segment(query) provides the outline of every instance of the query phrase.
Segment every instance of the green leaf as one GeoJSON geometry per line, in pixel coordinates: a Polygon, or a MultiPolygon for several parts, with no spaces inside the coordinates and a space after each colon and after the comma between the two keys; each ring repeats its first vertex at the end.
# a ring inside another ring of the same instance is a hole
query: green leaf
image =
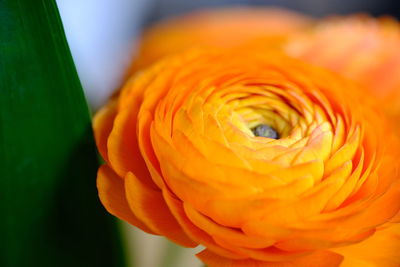
{"type": "Polygon", "coordinates": [[[90,117],[81,86],[71,57],[55,2],[47,0],[36,1],[28,0],[0,0],[0,190],[0,266],[11,267],[37,267],[104,266],[111,267],[124,265],[121,249],[114,220],[105,212],[98,200],[95,184],[96,171],[98,166],[96,153],[92,135],[90,117]]]}

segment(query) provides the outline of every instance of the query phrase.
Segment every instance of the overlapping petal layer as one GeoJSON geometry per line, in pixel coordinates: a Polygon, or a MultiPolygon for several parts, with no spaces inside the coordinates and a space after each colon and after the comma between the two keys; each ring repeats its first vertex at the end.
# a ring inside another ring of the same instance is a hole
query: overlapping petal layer
{"type": "MultiPolygon", "coordinates": [[[[194,50],[168,58],[130,79],[117,99],[112,101],[96,116],[95,127],[98,146],[107,163],[99,172],[98,187],[102,203],[112,213],[149,232],[165,236],[181,245],[191,247],[202,243],[207,249],[198,256],[210,266],[337,266],[359,258],[347,258],[352,250],[385,232],[384,228],[390,229],[400,210],[400,184],[398,170],[399,145],[390,128],[371,102],[356,85],[328,71],[308,65],[280,54],[233,49],[225,52],[194,50]],[[251,129],[261,124],[269,125],[279,133],[279,140],[256,136],[251,129]]],[[[382,253],[378,258],[384,267],[395,261],[393,250],[399,241],[396,237],[387,238],[390,253],[382,253]]]]}
{"type": "Polygon", "coordinates": [[[346,17],[335,17],[326,19],[318,23],[317,26],[302,32],[291,38],[285,46],[286,51],[290,54],[312,63],[329,68],[359,82],[382,102],[385,109],[391,114],[400,118],[400,24],[394,18],[384,17],[376,19],[365,15],[355,15],[346,17]]]}

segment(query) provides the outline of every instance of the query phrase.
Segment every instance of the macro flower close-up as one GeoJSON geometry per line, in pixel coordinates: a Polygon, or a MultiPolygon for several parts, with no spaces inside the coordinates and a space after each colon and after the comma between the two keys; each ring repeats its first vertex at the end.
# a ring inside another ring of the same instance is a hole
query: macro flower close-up
{"type": "Polygon", "coordinates": [[[0,267],[387,267],[400,267],[400,2],[388,0],[195,0],[48,0],[44,1],[4,0],[0,2],[0,193],[2,205],[0,267]]]}
{"type": "Polygon", "coordinates": [[[236,49],[221,51],[192,50],[165,59],[134,76],[127,82],[120,94],[109,102],[95,117],[94,126],[98,148],[106,163],[99,170],[97,184],[101,201],[109,212],[149,233],[163,235],[175,242],[187,247],[202,245],[206,248],[197,256],[209,266],[355,266],[354,263],[369,264],[378,263],[382,266],[397,266],[400,262],[396,254],[400,247],[398,238],[399,226],[395,224],[400,207],[400,186],[398,172],[399,146],[390,126],[371,99],[355,83],[329,71],[274,52],[236,49]],[[362,249],[376,249],[376,258],[357,254],[358,246],[362,249]],[[384,240],[380,243],[367,243],[371,239],[384,240]]]}

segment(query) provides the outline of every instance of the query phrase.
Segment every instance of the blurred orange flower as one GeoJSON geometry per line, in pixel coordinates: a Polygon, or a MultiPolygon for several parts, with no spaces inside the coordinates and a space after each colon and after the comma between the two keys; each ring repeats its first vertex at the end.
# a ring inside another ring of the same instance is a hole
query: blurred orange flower
{"type": "Polygon", "coordinates": [[[127,82],[120,95],[116,97],[95,116],[94,127],[98,148],[106,163],[99,169],[97,183],[101,201],[109,212],[149,233],[163,235],[182,246],[191,247],[201,244],[207,248],[197,256],[209,266],[400,266],[399,239],[400,181],[398,173],[399,146],[384,118],[375,109],[372,102],[353,83],[327,71],[278,54],[235,49],[229,52],[194,50],[168,58],[139,73],[127,82]]]}
{"type": "Polygon", "coordinates": [[[252,45],[258,44],[266,48],[280,47],[289,35],[308,27],[312,24],[312,19],[294,12],[276,8],[248,7],[232,7],[197,11],[186,15],[164,21],[149,28],[143,35],[139,43],[139,50],[128,73],[128,76],[138,70],[149,65],[159,59],[168,55],[190,48],[197,46],[208,46],[226,48],[235,46],[252,45]]]}
{"type": "Polygon", "coordinates": [[[330,18],[320,22],[317,26],[301,33],[291,39],[286,46],[286,51],[291,55],[321,66],[327,67],[361,83],[366,88],[383,103],[382,107],[386,109],[391,115],[395,115],[400,119],[400,25],[394,18],[384,17],[377,19],[361,15],[356,16],[330,18]]]}

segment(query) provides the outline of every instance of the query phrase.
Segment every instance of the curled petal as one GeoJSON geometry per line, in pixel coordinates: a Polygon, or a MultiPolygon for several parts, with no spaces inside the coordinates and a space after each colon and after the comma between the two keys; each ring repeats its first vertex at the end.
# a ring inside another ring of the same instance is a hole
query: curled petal
{"type": "Polygon", "coordinates": [[[108,162],[108,150],[107,146],[108,138],[112,130],[114,122],[115,117],[117,113],[117,100],[112,100],[106,105],[99,110],[93,120],[93,126],[96,143],[99,152],[103,159],[108,162]]]}
{"type": "Polygon", "coordinates": [[[164,200],[161,192],[148,187],[144,184],[131,173],[129,172],[125,178],[125,189],[128,202],[130,207],[135,215],[143,221],[154,233],[165,236],[175,242],[186,247],[195,247],[198,245],[190,239],[182,230],[168,208],[164,200]]]}
{"type": "Polygon", "coordinates": [[[232,251],[222,248],[215,243],[211,236],[204,231],[200,229],[191,222],[186,215],[181,202],[175,198],[166,190],[162,192],[170,210],[176,218],[183,229],[191,239],[207,247],[218,254],[231,259],[242,259],[246,256],[235,253],[232,251]]]}
{"type": "Polygon", "coordinates": [[[124,182],[111,168],[106,165],[102,165],[98,171],[97,182],[97,186],[100,200],[108,212],[121,219],[126,221],[131,224],[136,226],[148,233],[154,234],[154,232],[145,224],[130,210],[125,193],[125,189],[124,182]]]}

